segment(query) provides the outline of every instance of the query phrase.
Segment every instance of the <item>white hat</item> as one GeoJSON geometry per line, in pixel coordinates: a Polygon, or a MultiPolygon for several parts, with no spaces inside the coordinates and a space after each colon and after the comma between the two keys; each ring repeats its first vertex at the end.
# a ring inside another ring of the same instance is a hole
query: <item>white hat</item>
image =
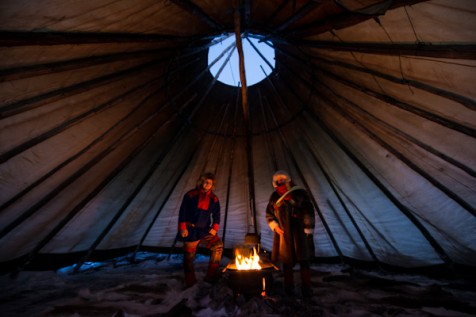
{"type": "Polygon", "coordinates": [[[276,183],[279,179],[284,178],[286,179],[285,182],[289,182],[291,181],[291,177],[290,176],[287,172],[282,170],[277,170],[273,175],[273,180],[272,185],[273,183],[273,187],[277,187],[277,183],[276,183]]]}

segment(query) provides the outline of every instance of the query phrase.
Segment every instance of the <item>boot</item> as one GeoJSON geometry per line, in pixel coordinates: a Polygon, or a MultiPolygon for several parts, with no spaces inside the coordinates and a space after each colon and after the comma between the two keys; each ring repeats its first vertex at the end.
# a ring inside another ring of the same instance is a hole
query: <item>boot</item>
{"type": "Polygon", "coordinates": [[[217,283],[220,277],[219,267],[219,263],[210,262],[208,268],[206,275],[204,280],[209,283],[213,284],[217,283]]]}
{"type": "Polygon", "coordinates": [[[313,291],[311,281],[311,272],[310,268],[302,268],[300,269],[301,279],[301,287],[302,295],[304,298],[308,298],[312,297],[313,293],[313,291]]]}
{"type": "Polygon", "coordinates": [[[289,296],[293,296],[295,295],[294,290],[294,278],[293,274],[294,274],[292,266],[284,265],[283,264],[283,268],[284,286],[285,294],[289,296]]]}
{"type": "Polygon", "coordinates": [[[190,272],[185,272],[185,280],[186,288],[188,288],[196,284],[197,282],[197,281],[194,270],[190,272]]]}
{"type": "Polygon", "coordinates": [[[184,270],[185,278],[185,283],[187,288],[193,286],[197,282],[195,274],[194,266],[195,254],[196,250],[194,249],[184,248],[183,266],[184,270]]]}

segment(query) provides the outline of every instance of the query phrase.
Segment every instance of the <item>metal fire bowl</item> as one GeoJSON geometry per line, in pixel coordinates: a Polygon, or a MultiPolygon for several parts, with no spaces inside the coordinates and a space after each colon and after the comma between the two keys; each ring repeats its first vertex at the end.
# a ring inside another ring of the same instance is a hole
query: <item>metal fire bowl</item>
{"type": "Polygon", "coordinates": [[[229,275],[228,282],[229,287],[233,290],[235,296],[242,295],[248,298],[255,296],[261,296],[263,289],[263,277],[265,280],[265,287],[266,293],[270,289],[273,283],[273,279],[272,274],[275,270],[273,266],[259,270],[237,270],[232,268],[228,268],[226,272],[229,275]]]}

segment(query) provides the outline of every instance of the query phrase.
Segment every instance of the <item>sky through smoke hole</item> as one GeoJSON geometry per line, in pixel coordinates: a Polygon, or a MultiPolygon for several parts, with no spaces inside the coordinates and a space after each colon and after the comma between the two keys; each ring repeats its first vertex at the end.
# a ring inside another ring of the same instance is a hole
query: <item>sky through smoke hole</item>
{"type": "MultiPolygon", "coordinates": [[[[214,65],[210,69],[211,74],[220,81],[225,84],[236,87],[241,86],[239,68],[239,59],[236,47],[234,34],[229,34],[226,36],[219,36],[213,40],[218,43],[209,48],[208,59],[208,65],[211,65],[216,58],[226,51],[214,65]],[[228,62],[223,66],[227,59],[232,49],[232,55],[228,62]],[[224,67],[218,78],[217,75],[221,67],[224,67]],[[231,45],[229,50],[226,49],[231,45]]],[[[246,79],[247,87],[258,83],[270,75],[275,66],[275,54],[274,49],[268,44],[264,42],[260,42],[256,35],[242,36],[242,42],[244,55],[246,79]],[[263,56],[259,55],[250,43],[250,41],[263,56]]]]}

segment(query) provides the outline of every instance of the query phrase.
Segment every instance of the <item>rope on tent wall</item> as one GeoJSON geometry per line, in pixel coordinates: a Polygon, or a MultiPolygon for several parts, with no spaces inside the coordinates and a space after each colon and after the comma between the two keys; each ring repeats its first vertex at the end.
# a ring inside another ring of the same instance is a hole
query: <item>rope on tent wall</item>
{"type": "Polygon", "coordinates": [[[332,134],[332,130],[320,120],[316,114],[309,110],[308,112],[316,122],[333,140],[352,160],[374,183],[387,197],[415,226],[427,240],[443,261],[451,268],[454,262],[449,257],[441,246],[437,241],[412,213],[412,211],[398,200],[368,169],[339,139],[332,134]]]}
{"type": "Polygon", "coordinates": [[[352,215],[349,210],[347,206],[342,198],[340,193],[329,174],[325,169],[321,161],[317,156],[314,151],[312,151],[309,145],[311,143],[308,135],[303,132],[300,134],[305,136],[306,142],[305,144],[309,153],[311,154],[320,171],[321,171],[336,197],[343,208],[345,212],[351,221],[354,227],[357,231],[367,250],[375,262],[380,266],[380,262],[379,260],[373,251],[365,236],[352,215]]]}
{"type": "MultiPolygon", "coordinates": [[[[349,156],[352,160],[375,184],[399,209],[415,226],[427,240],[436,252],[448,267],[452,268],[454,263],[438,242],[413,214],[411,210],[401,203],[367,168],[363,163],[359,161],[357,157],[333,134],[331,129],[327,126],[311,108],[307,106],[303,100],[301,100],[300,96],[296,95],[293,90],[290,90],[301,104],[305,107],[306,111],[313,119],[327,134],[339,147],[345,153],[349,156]]],[[[296,78],[310,89],[314,89],[315,85],[312,85],[303,79],[300,75],[293,72],[288,68],[290,72],[295,74],[292,78],[296,78]]]]}
{"type": "MultiPolygon", "coordinates": [[[[65,188],[71,184],[83,174],[94,166],[116,148],[121,140],[127,138],[128,134],[132,133],[142,125],[137,123],[137,125],[124,133],[115,141],[80,168],[62,182],[36,203],[0,231],[0,238],[4,237],[9,232],[21,223],[37,212],[42,207],[61,192],[65,188]]],[[[99,142],[108,134],[124,122],[129,115],[141,108],[144,103],[153,95],[159,91],[159,90],[148,96],[143,100],[126,115],[119,120],[111,127],[83,149],[80,153],[83,154],[95,144],[99,142]]],[[[80,155],[75,155],[66,161],[68,163],[80,155]]],[[[60,169],[56,168],[55,172],[60,169]]],[[[46,175],[52,174],[50,172],[46,175]]],[[[154,114],[157,115],[158,111],[154,114]]],[[[65,166],[65,163],[61,164],[65,166]]]]}
{"type": "MultiPolygon", "coordinates": [[[[97,112],[114,105],[131,94],[141,89],[149,87],[149,85],[153,84],[156,79],[153,79],[145,84],[134,88],[114,98],[109,100],[95,108],[85,113],[75,117],[60,125],[30,140],[11,150],[0,157],[3,158],[12,156],[12,151],[15,155],[59,133],[79,121],[97,112]]],[[[4,211],[9,206],[53,175],[61,169],[88,151],[92,147],[99,142],[109,133],[123,121],[120,120],[76,154],[67,159],[32,183],[0,206],[0,212],[4,211]]],[[[140,108],[141,104],[140,104],[126,115],[124,118],[129,116],[140,108]]]]}
{"type": "Polygon", "coordinates": [[[359,9],[354,10],[345,5],[342,1],[343,0],[334,0],[334,3],[336,3],[336,5],[353,14],[367,15],[371,16],[378,15],[384,15],[388,9],[389,9],[393,2],[393,0],[387,0],[373,4],[367,6],[359,9]]]}
{"type": "MultiPolygon", "coordinates": [[[[473,215],[476,215],[476,209],[470,204],[439,182],[429,174],[424,171],[414,164],[395,149],[389,145],[379,137],[364,127],[361,127],[367,134],[370,137],[397,157],[411,168],[421,175],[436,187],[473,215]]],[[[374,94],[381,97],[384,101],[399,107],[406,106],[405,108],[411,107],[411,105],[407,105],[402,102],[398,102],[395,100],[386,100],[391,98],[375,93],[374,94]]],[[[314,89],[315,85],[312,85],[303,79],[300,74],[298,74],[291,69],[287,67],[287,70],[294,75],[293,77],[298,79],[311,89],[314,89]]],[[[334,109],[338,110],[344,117],[353,122],[358,122],[357,120],[349,119],[348,114],[344,113],[340,106],[334,103],[334,109]]],[[[465,131],[472,136],[476,135],[476,130],[464,127],[463,131],[465,131]]],[[[432,114],[428,114],[428,119],[434,118],[438,116],[432,114]]],[[[300,98],[293,91],[291,92],[298,98],[300,98]]],[[[448,124],[447,120],[441,118],[444,122],[448,124]]],[[[353,84],[355,88],[358,89],[357,85],[353,84]]],[[[422,113],[424,111],[419,110],[418,113],[422,113]]],[[[321,97],[321,98],[325,98],[324,93],[321,97]]],[[[301,100],[302,105],[306,104],[301,100]]],[[[328,74],[332,77],[336,75],[328,74]]],[[[328,98],[328,102],[332,104],[332,103],[328,98]]],[[[364,92],[369,93],[368,89],[364,92]]],[[[439,123],[439,119],[435,122],[439,123]]],[[[343,81],[346,80],[338,78],[343,81]]],[[[348,99],[347,102],[351,103],[348,99]]],[[[320,85],[324,85],[322,82],[320,85]]]]}
{"type": "MultiPolygon", "coordinates": [[[[40,240],[36,245],[24,258],[24,259],[13,274],[16,274],[23,270],[33,259],[36,255],[57,233],[61,231],[68,222],[86,206],[88,202],[92,199],[126,166],[139,154],[152,139],[150,135],[147,140],[135,148],[133,152],[117,166],[113,170],[110,174],[101,181],[99,185],[95,188],[70,211],[47,235],[40,240]]],[[[117,140],[113,148],[117,147],[121,143],[128,139],[143,123],[139,123],[129,131],[125,132],[122,137],[117,140]]],[[[107,154],[112,150],[102,152],[107,154]]],[[[104,158],[101,154],[97,157],[104,158]]]]}
{"type": "MultiPolygon", "coordinates": [[[[321,68],[322,73],[336,80],[345,85],[362,92],[369,96],[380,100],[391,105],[433,122],[450,129],[454,130],[472,137],[476,137],[476,129],[472,128],[462,125],[431,112],[421,109],[403,101],[401,101],[387,95],[382,94],[368,88],[363,88],[357,84],[349,80],[336,75],[321,68]]],[[[332,93],[336,96],[338,94],[332,93]]]]}
{"type": "Polygon", "coordinates": [[[139,72],[162,63],[165,58],[162,60],[153,61],[126,69],[116,73],[110,74],[65,87],[21,100],[10,103],[0,107],[0,118],[4,119],[5,118],[39,107],[45,104],[53,102],[88,90],[94,88],[111,83],[121,78],[129,77],[131,74],[139,72]]]}
{"type": "MultiPolygon", "coordinates": [[[[113,149],[113,144],[106,149],[106,150],[99,154],[75,173],[59,185],[52,191],[24,213],[18,217],[11,223],[0,231],[0,238],[4,236],[19,224],[32,215],[62,190],[78,178],[86,171],[97,163],[113,149]]],[[[84,153],[94,145],[101,141],[104,137],[116,128],[126,120],[126,118],[136,111],[140,109],[143,104],[153,95],[159,92],[163,89],[164,85],[163,85],[152,94],[148,96],[126,115],[119,120],[111,127],[82,150],[62,163],[56,168],[46,174],[39,180],[33,184],[34,186],[27,187],[28,191],[22,191],[20,197],[18,194],[13,198],[17,199],[21,197],[21,195],[25,194],[58,171],[62,167],[74,160],[84,153]]],[[[173,104],[178,97],[180,95],[189,88],[186,86],[176,96],[163,105],[163,108],[173,104]]],[[[156,116],[158,114],[158,110],[155,113],[156,116]]]]}
{"type": "MultiPolygon", "coordinates": [[[[229,157],[228,177],[227,184],[226,196],[225,211],[225,215],[223,223],[224,223],[223,230],[223,234],[222,238],[223,244],[225,244],[226,232],[228,216],[231,188],[231,183],[233,171],[234,157],[234,153],[236,141],[236,131],[238,112],[239,94],[237,93],[235,100],[234,124],[232,126],[233,130],[231,133],[231,137],[232,141],[230,145],[231,149],[229,157]]],[[[226,132],[225,135],[229,135],[226,132]]]]}
{"type": "MultiPolygon", "coordinates": [[[[118,210],[113,218],[109,222],[106,226],[101,233],[90,246],[87,252],[77,263],[73,271],[76,273],[80,270],[81,266],[86,262],[93,253],[98,245],[99,245],[130,205],[137,195],[151,178],[162,162],[170,150],[176,143],[179,137],[185,129],[186,126],[182,126],[180,131],[168,142],[167,146],[163,146],[163,150],[147,171],[144,176],[124,202],[118,210]]],[[[153,139],[160,129],[160,128],[152,135],[153,139]]],[[[166,125],[163,123],[162,127],[166,125]]]]}
{"type": "Polygon", "coordinates": [[[188,119],[189,122],[192,122],[192,118],[201,106],[210,92],[213,87],[216,83],[218,78],[234,52],[234,49],[231,49],[229,53],[223,63],[220,67],[216,75],[215,75],[213,79],[208,86],[207,89],[195,107],[193,111],[189,114],[188,119]]]}
{"type": "Polygon", "coordinates": [[[177,6],[184,10],[185,10],[191,14],[196,16],[206,23],[211,27],[217,32],[222,32],[220,31],[224,29],[223,25],[211,18],[198,6],[194,4],[190,1],[178,0],[169,0],[177,6]]]}
{"type": "MultiPolygon", "coordinates": [[[[154,49],[152,50],[141,50],[132,52],[107,54],[95,56],[84,57],[63,61],[38,64],[16,67],[0,70],[0,82],[10,81],[43,75],[80,69],[86,67],[101,65],[108,63],[127,60],[136,59],[140,57],[154,56],[158,56],[162,53],[170,52],[170,49],[154,49]]],[[[164,56],[164,61],[168,60],[164,56]]]]}
{"type": "MultiPolygon", "coordinates": [[[[421,223],[413,214],[411,210],[401,203],[367,168],[363,163],[359,161],[357,157],[333,134],[331,129],[321,120],[317,114],[316,115],[310,107],[306,107],[306,111],[313,119],[327,134],[352,160],[375,184],[399,209],[420,231],[443,261],[452,269],[453,262],[441,246],[421,223]]],[[[298,100],[304,105],[305,105],[304,101],[300,100],[299,96],[295,95],[298,100]]],[[[307,82],[303,81],[307,86],[307,82]]],[[[297,78],[301,80],[303,80],[299,77],[297,78]]]]}
{"type": "MultiPolygon", "coordinates": [[[[285,30],[289,26],[295,23],[303,18],[310,13],[319,6],[322,5],[319,1],[308,1],[308,2],[301,6],[294,14],[294,15],[289,18],[274,29],[272,33],[275,34],[279,32],[280,31],[285,30]]],[[[295,9],[295,7],[293,7],[293,12],[295,9]]],[[[294,4],[295,6],[295,0],[294,2],[293,0],[294,4]]]]}
{"type": "Polygon", "coordinates": [[[422,43],[422,42],[419,38],[416,31],[411,18],[408,12],[407,7],[408,6],[404,6],[405,13],[407,17],[413,32],[415,37],[415,41],[418,43],[422,43]]]}
{"type": "MultiPolygon", "coordinates": [[[[356,71],[373,75],[391,82],[403,85],[408,85],[445,98],[456,102],[471,110],[476,110],[476,101],[465,96],[454,93],[454,92],[445,90],[425,83],[410,79],[396,77],[389,74],[383,73],[377,70],[361,67],[340,61],[330,60],[318,57],[314,57],[306,55],[308,58],[319,61],[326,65],[335,65],[349,70],[356,71]]],[[[327,70],[311,62],[311,66],[319,69],[324,72],[327,70]]]]}
{"type": "MultiPolygon", "coordinates": [[[[137,245],[134,252],[131,256],[131,261],[135,261],[135,255],[139,250],[153,226],[153,225],[160,214],[168,199],[172,193],[175,189],[178,183],[186,171],[187,167],[191,166],[190,162],[191,162],[200,147],[204,134],[202,132],[196,142],[196,145],[193,151],[193,155],[189,155],[189,160],[182,171],[174,184],[164,200],[163,204],[160,207],[152,220],[150,224],[146,229],[141,239],[137,245]]],[[[175,238],[170,253],[175,246],[178,238],[175,238]]],[[[178,138],[173,138],[175,139],[170,143],[173,145],[178,138]]],[[[217,111],[216,115],[218,118],[221,114],[217,111]]],[[[185,125],[182,127],[185,128],[185,125]]],[[[223,117],[225,116],[220,116],[223,117]]]]}
{"type": "Polygon", "coordinates": [[[361,219],[364,219],[366,223],[370,225],[371,229],[377,233],[378,235],[378,239],[375,239],[375,243],[380,244],[379,241],[385,241],[387,245],[388,245],[397,253],[399,253],[399,250],[393,246],[391,242],[387,239],[385,235],[381,234],[378,229],[374,226],[370,219],[366,217],[364,213],[350,197],[337,185],[336,186],[337,188],[342,194],[346,199],[358,213],[361,217],[361,219]]]}
{"type": "MultiPolygon", "coordinates": [[[[181,95],[200,80],[205,74],[209,73],[211,67],[221,59],[225,54],[228,50],[232,49],[233,45],[234,44],[230,44],[227,48],[225,48],[221,54],[211,62],[209,63],[208,67],[203,69],[195,78],[195,79],[189,82],[178,92],[172,96],[169,98],[171,98],[171,102],[175,102],[181,95]]],[[[181,113],[181,109],[176,109],[174,108],[177,113],[182,117],[186,118],[188,125],[192,123],[181,113]]]]}
{"type": "MultiPolygon", "coordinates": [[[[230,155],[231,162],[228,168],[228,175],[226,197],[225,212],[222,240],[224,244],[225,242],[226,223],[228,216],[228,212],[230,196],[231,183],[231,179],[233,167],[233,156],[235,141],[233,137],[232,148],[230,155]]],[[[218,151],[217,160],[215,164],[214,174],[217,175],[218,173],[218,167],[221,162],[225,148],[227,142],[223,142],[218,151]]],[[[211,146],[209,151],[207,151],[207,159],[204,160],[202,171],[205,171],[205,168],[209,160],[209,156],[214,153],[213,149],[219,137],[220,133],[216,133],[214,137],[213,142],[211,146]]],[[[221,120],[217,131],[221,131],[227,117],[226,114],[230,109],[230,105],[228,103],[227,106],[223,107],[224,111],[222,115],[218,113],[217,117],[222,119],[221,120]]]]}
{"type": "MultiPolygon", "coordinates": [[[[405,77],[403,67],[402,56],[398,54],[398,62],[400,75],[400,79],[402,82],[406,82],[406,85],[411,92],[413,94],[414,94],[413,87],[408,82],[405,77]]],[[[378,17],[374,17],[374,20],[377,24],[384,32],[388,39],[390,43],[395,43],[386,29],[381,22],[381,21],[378,17]]],[[[378,80],[376,80],[375,76],[372,71],[372,70],[368,69],[365,65],[362,65],[366,72],[372,75],[372,77],[378,85],[382,91],[384,91],[378,80]]]]}
{"type": "MultiPolygon", "coordinates": [[[[421,83],[409,80],[405,80],[381,73],[376,71],[372,71],[355,66],[340,62],[334,62],[321,59],[321,61],[327,64],[331,64],[362,72],[370,72],[377,76],[378,76],[387,80],[401,84],[409,84],[413,87],[418,88],[454,101],[458,102],[469,109],[476,110],[476,103],[468,98],[421,83]]],[[[403,132],[394,128],[386,123],[379,120],[383,124],[397,134],[416,144],[427,151],[464,171],[469,175],[476,178],[476,171],[470,167],[459,162],[445,154],[431,147],[403,132]]],[[[368,90],[363,90],[357,85],[334,75],[334,74],[314,64],[311,65],[317,68],[322,72],[332,77],[349,85],[358,90],[368,93],[368,90]]],[[[471,136],[474,133],[466,127],[451,121],[449,128],[457,127],[456,130],[471,136]]],[[[429,114],[423,118],[430,120],[433,115],[428,112],[423,112],[415,108],[414,110],[410,110],[416,115],[423,116],[427,113],[429,114]]],[[[403,109],[414,108],[413,106],[408,105],[403,109]]],[[[445,120],[443,117],[434,122],[438,123],[438,121],[445,120]]],[[[377,117],[373,119],[378,121],[377,117]]],[[[387,102],[384,98],[383,102],[387,102]]],[[[398,104],[394,105],[398,107],[398,104]]]]}
{"type": "Polygon", "coordinates": [[[271,160],[273,168],[273,172],[278,170],[278,165],[276,155],[270,139],[270,132],[267,119],[268,117],[265,112],[265,108],[263,100],[263,97],[261,93],[261,88],[258,92],[259,96],[259,102],[261,113],[263,118],[262,121],[264,125],[264,129],[265,133],[264,137],[265,139],[265,145],[267,149],[267,152],[270,153],[271,160]]]}
{"type": "MultiPolygon", "coordinates": [[[[375,133],[363,125],[350,114],[344,110],[341,106],[331,100],[322,93],[321,98],[325,99],[328,103],[333,105],[333,109],[340,113],[342,117],[349,121],[369,137],[404,163],[414,171],[420,175],[463,208],[474,216],[476,216],[476,210],[470,203],[466,202],[464,198],[461,197],[439,181],[429,173],[424,170],[415,164],[402,153],[386,142],[375,133]]],[[[358,108],[355,104],[350,101],[345,99],[348,104],[358,108]]],[[[333,92],[334,95],[337,95],[333,92]]]]}
{"type": "Polygon", "coordinates": [[[155,77],[145,83],[131,89],[117,96],[112,98],[96,107],[93,108],[70,119],[47,131],[20,144],[0,155],[0,164],[5,162],[22,152],[58,134],[80,122],[112,107],[116,104],[120,102],[129,95],[130,95],[142,89],[148,88],[155,82],[161,78],[159,77],[155,77]]]}
{"type": "MultiPolygon", "coordinates": [[[[121,138],[107,149],[93,159],[89,164],[78,171],[71,177],[69,178],[70,182],[64,182],[61,184],[65,187],[78,177],[85,171],[97,163],[118,145],[122,138],[121,138]]],[[[53,229],[49,235],[38,244],[36,248],[33,249],[26,258],[26,262],[21,266],[27,265],[41,248],[48,243],[61,228],[62,227],[58,226],[53,229]]],[[[32,208],[26,213],[24,215],[25,219],[35,212],[50,199],[52,198],[61,190],[57,188],[57,190],[43,199],[32,208]]],[[[61,221],[60,224],[65,224],[81,209],[75,208],[72,212],[61,221]]],[[[11,228],[5,228],[2,230],[3,236],[7,233],[5,230],[8,229],[8,231],[12,230],[16,225],[11,224],[11,228]]],[[[164,107],[169,105],[175,101],[175,98],[165,104],[164,107]]],[[[127,132],[122,136],[126,138],[131,134],[127,132]]],[[[133,131],[137,129],[141,124],[140,124],[130,130],[133,131]]],[[[94,197],[94,191],[92,196],[88,194],[88,197],[94,197]]],[[[154,115],[158,114],[159,110],[157,110],[154,115]]],[[[103,182],[101,185],[104,186],[107,184],[103,182]]],[[[182,91],[186,89],[189,87],[185,87],[182,91]]],[[[119,170],[115,169],[117,174],[119,170]]],[[[145,143],[141,145],[141,146],[145,146],[145,143]]],[[[110,180],[110,177],[105,179],[110,180]]],[[[123,119],[119,122],[121,122],[125,119],[123,119]]]]}
{"type": "MultiPolygon", "coordinates": [[[[145,230],[142,236],[131,255],[129,260],[132,262],[135,262],[136,255],[142,246],[142,245],[157,219],[165,206],[166,203],[171,195],[175,190],[179,182],[187,170],[191,166],[190,162],[195,156],[199,148],[199,143],[197,142],[196,147],[192,150],[188,160],[183,166],[183,168],[180,172],[163,201],[161,205],[157,210],[154,216],[145,230]]],[[[184,130],[186,126],[182,126],[182,130],[178,133],[181,135],[184,130]]],[[[178,136],[172,139],[174,140],[178,140],[178,136]]],[[[170,144],[174,144],[172,141],[170,144]]],[[[168,181],[171,182],[171,180],[168,181]]]]}
{"type": "MultiPolygon", "coordinates": [[[[208,166],[212,153],[215,153],[214,148],[217,146],[219,134],[215,134],[209,151],[207,151],[207,156],[203,164],[202,171],[205,172],[207,166],[208,166]]],[[[215,164],[215,167],[213,171],[213,172],[216,176],[218,172],[218,166],[220,162],[220,158],[224,150],[224,148],[223,141],[221,145],[218,149],[218,153],[217,160],[215,164]]],[[[219,130],[223,127],[228,109],[229,109],[229,105],[224,106],[226,107],[221,107],[224,109],[222,115],[218,115],[217,117],[221,119],[220,123],[218,127],[219,130]]],[[[218,111],[217,111],[217,113],[222,113],[218,111]]]]}
{"type": "MultiPolygon", "coordinates": [[[[282,0],[281,4],[276,8],[268,18],[268,22],[270,22],[285,8],[289,1],[290,0],[282,0]]],[[[293,0],[294,5],[295,4],[295,0],[293,0]]]]}

